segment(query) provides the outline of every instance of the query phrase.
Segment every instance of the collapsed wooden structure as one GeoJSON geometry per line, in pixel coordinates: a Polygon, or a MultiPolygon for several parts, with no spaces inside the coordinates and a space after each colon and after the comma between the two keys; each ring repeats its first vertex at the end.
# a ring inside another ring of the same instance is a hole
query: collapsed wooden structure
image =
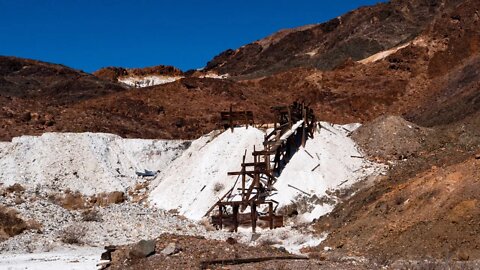
{"type": "MultiPolygon", "coordinates": [[[[312,109],[302,103],[295,102],[288,106],[280,106],[271,108],[275,116],[274,129],[265,136],[262,150],[253,149],[253,162],[246,162],[246,149],[241,165],[241,171],[229,172],[228,175],[236,175],[237,179],[231,189],[208,211],[207,215],[217,209],[211,217],[211,223],[218,228],[229,227],[236,231],[240,225],[251,225],[254,233],[257,226],[267,226],[271,229],[283,226],[283,216],[274,214],[279,203],[270,198],[275,194],[275,183],[282,170],[300,146],[304,146],[308,137],[313,138],[315,126],[315,117],[312,109]]],[[[242,115],[242,113],[236,114],[231,111],[229,115],[234,116],[242,115]]]]}

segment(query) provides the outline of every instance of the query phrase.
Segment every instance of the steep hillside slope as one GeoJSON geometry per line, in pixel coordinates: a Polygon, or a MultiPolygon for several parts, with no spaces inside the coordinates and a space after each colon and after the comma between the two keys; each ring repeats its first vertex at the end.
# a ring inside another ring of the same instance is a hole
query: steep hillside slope
{"type": "Polygon", "coordinates": [[[479,197],[477,192],[479,183],[476,177],[478,173],[478,159],[469,158],[465,161],[448,166],[438,167],[434,166],[427,170],[400,182],[396,179],[388,178],[376,187],[360,193],[346,203],[339,206],[330,216],[322,218],[317,224],[319,231],[327,230],[331,232],[329,236],[322,246],[334,247],[337,252],[353,253],[357,255],[373,257],[385,261],[390,261],[396,259],[419,259],[429,257],[448,260],[471,260],[480,258],[479,243],[477,239],[479,218],[479,197]]]}
{"type": "Polygon", "coordinates": [[[388,49],[411,40],[424,30],[433,19],[443,9],[450,5],[450,1],[418,0],[395,0],[388,3],[384,3],[374,6],[361,8],[324,23],[293,29],[284,30],[264,39],[249,44],[235,50],[228,50],[218,55],[207,64],[206,70],[214,70],[221,74],[227,73],[234,76],[242,75],[250,77],[257,77],[264,76],[296,67],[312,67],[324,70],[330,70],[348,59],[359,60],[381,51],[388,49]]]}
{"type": "Polygon", "coordinates": [[[428,63],[428,69],[426,75],[430,82],[427,98],[420,109],[409,113],[411,119],[423,125],[440,125],[455,122],[475,113],[480,109],[479,104],[480,72],[479,74],[480,60],[480,1],[461,1],[451,10],[442,14],[431,27],[427,33],[431,38],[436,40],[441,49],[435,52],[428,63]]]}

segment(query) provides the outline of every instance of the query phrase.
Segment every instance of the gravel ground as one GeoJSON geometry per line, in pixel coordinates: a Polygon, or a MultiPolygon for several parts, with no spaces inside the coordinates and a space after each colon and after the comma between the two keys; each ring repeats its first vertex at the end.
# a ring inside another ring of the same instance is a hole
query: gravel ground
{"type": "Polygon", "coordinates": [[[128,201],[120,204],[112,204],[105,207],[95,207],[97,213],[86,222],[83,213],[87,210],[67,210],[48,199],[47,195],[29,190],[18,193],[9,193],[4,196],[0,196],[0,204],[7,206],[16,210],[21,218],[30,223],[40,224],[39,228],[28,230],[18,235],[0,243],[0,253],[16,253],[47,252],[76,246],[103,247],[107,245],[123,245],[133,243],[143,239],[153,239],[164,233],[172,233],[180,235],[202,236],[211,239],[225,240],[230,237],[241,243],[252,245],[262,245],[267,244],[277,247],[282,247],[291,252],[300,253],[301,248],[317,245],[324,239],[324,235],[316,235],[310,230],[308,225],[296,226],[292,223],[288,226],[273,230],[257,228],[257,234],[252,234],[251,229],[247,228],[239,228],[239,232],[235,233],[224,230],[218,231],[211,227],[206,220],[195,222],[173,212],[167,212],[154,207],[128,201]],[[71,238],[77,239],[78,243],[64,243],[71,238]]]}

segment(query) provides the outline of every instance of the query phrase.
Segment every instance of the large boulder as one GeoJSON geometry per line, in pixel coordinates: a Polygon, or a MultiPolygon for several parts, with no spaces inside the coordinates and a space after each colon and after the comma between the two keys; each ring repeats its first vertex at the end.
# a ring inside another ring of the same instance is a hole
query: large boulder
{"type": "Polygon", "coordinates": [[[155,253],[155,248],[156,244],[154,240],[142,240],[132,246],[129,252],[129,257],[132,258],[144,258],[149,256],[155,253]]]}

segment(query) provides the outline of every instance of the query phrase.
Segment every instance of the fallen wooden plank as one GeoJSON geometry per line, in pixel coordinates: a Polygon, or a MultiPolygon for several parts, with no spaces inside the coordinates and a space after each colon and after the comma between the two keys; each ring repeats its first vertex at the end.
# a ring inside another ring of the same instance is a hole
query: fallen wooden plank
{"type": "Polygon", "coordinates": [[[347,182],[349,181],[347,180],[345,180],[341,182],[338,186],[340,186],[346,183],[347,182]]]}
{"type": "Polygon", "coordinates": [[[313,160],[314,158],[305,148],[304,150],[313,160]]]}
{"type": "Polygon", "coordinates": [[[207,269],[209,265],[214,265],[218,264],[223,265],[234,265],[250,263],[254,263],[275,260],[308,260],[309,258],[305,256],[295,256],[291,255],[293,256],[278,256],[264,257],[244,258],[224,259],[212,260],[202,261],[200,264],[200,268],[203,269],[207,269]]]}
{"type": "Polygon", "coordinates": [[[290,187],[305,194],[309,196],[310,196],[312,195],[300,189],[289,184],[288,183],[288,187],[290,187]]]}

